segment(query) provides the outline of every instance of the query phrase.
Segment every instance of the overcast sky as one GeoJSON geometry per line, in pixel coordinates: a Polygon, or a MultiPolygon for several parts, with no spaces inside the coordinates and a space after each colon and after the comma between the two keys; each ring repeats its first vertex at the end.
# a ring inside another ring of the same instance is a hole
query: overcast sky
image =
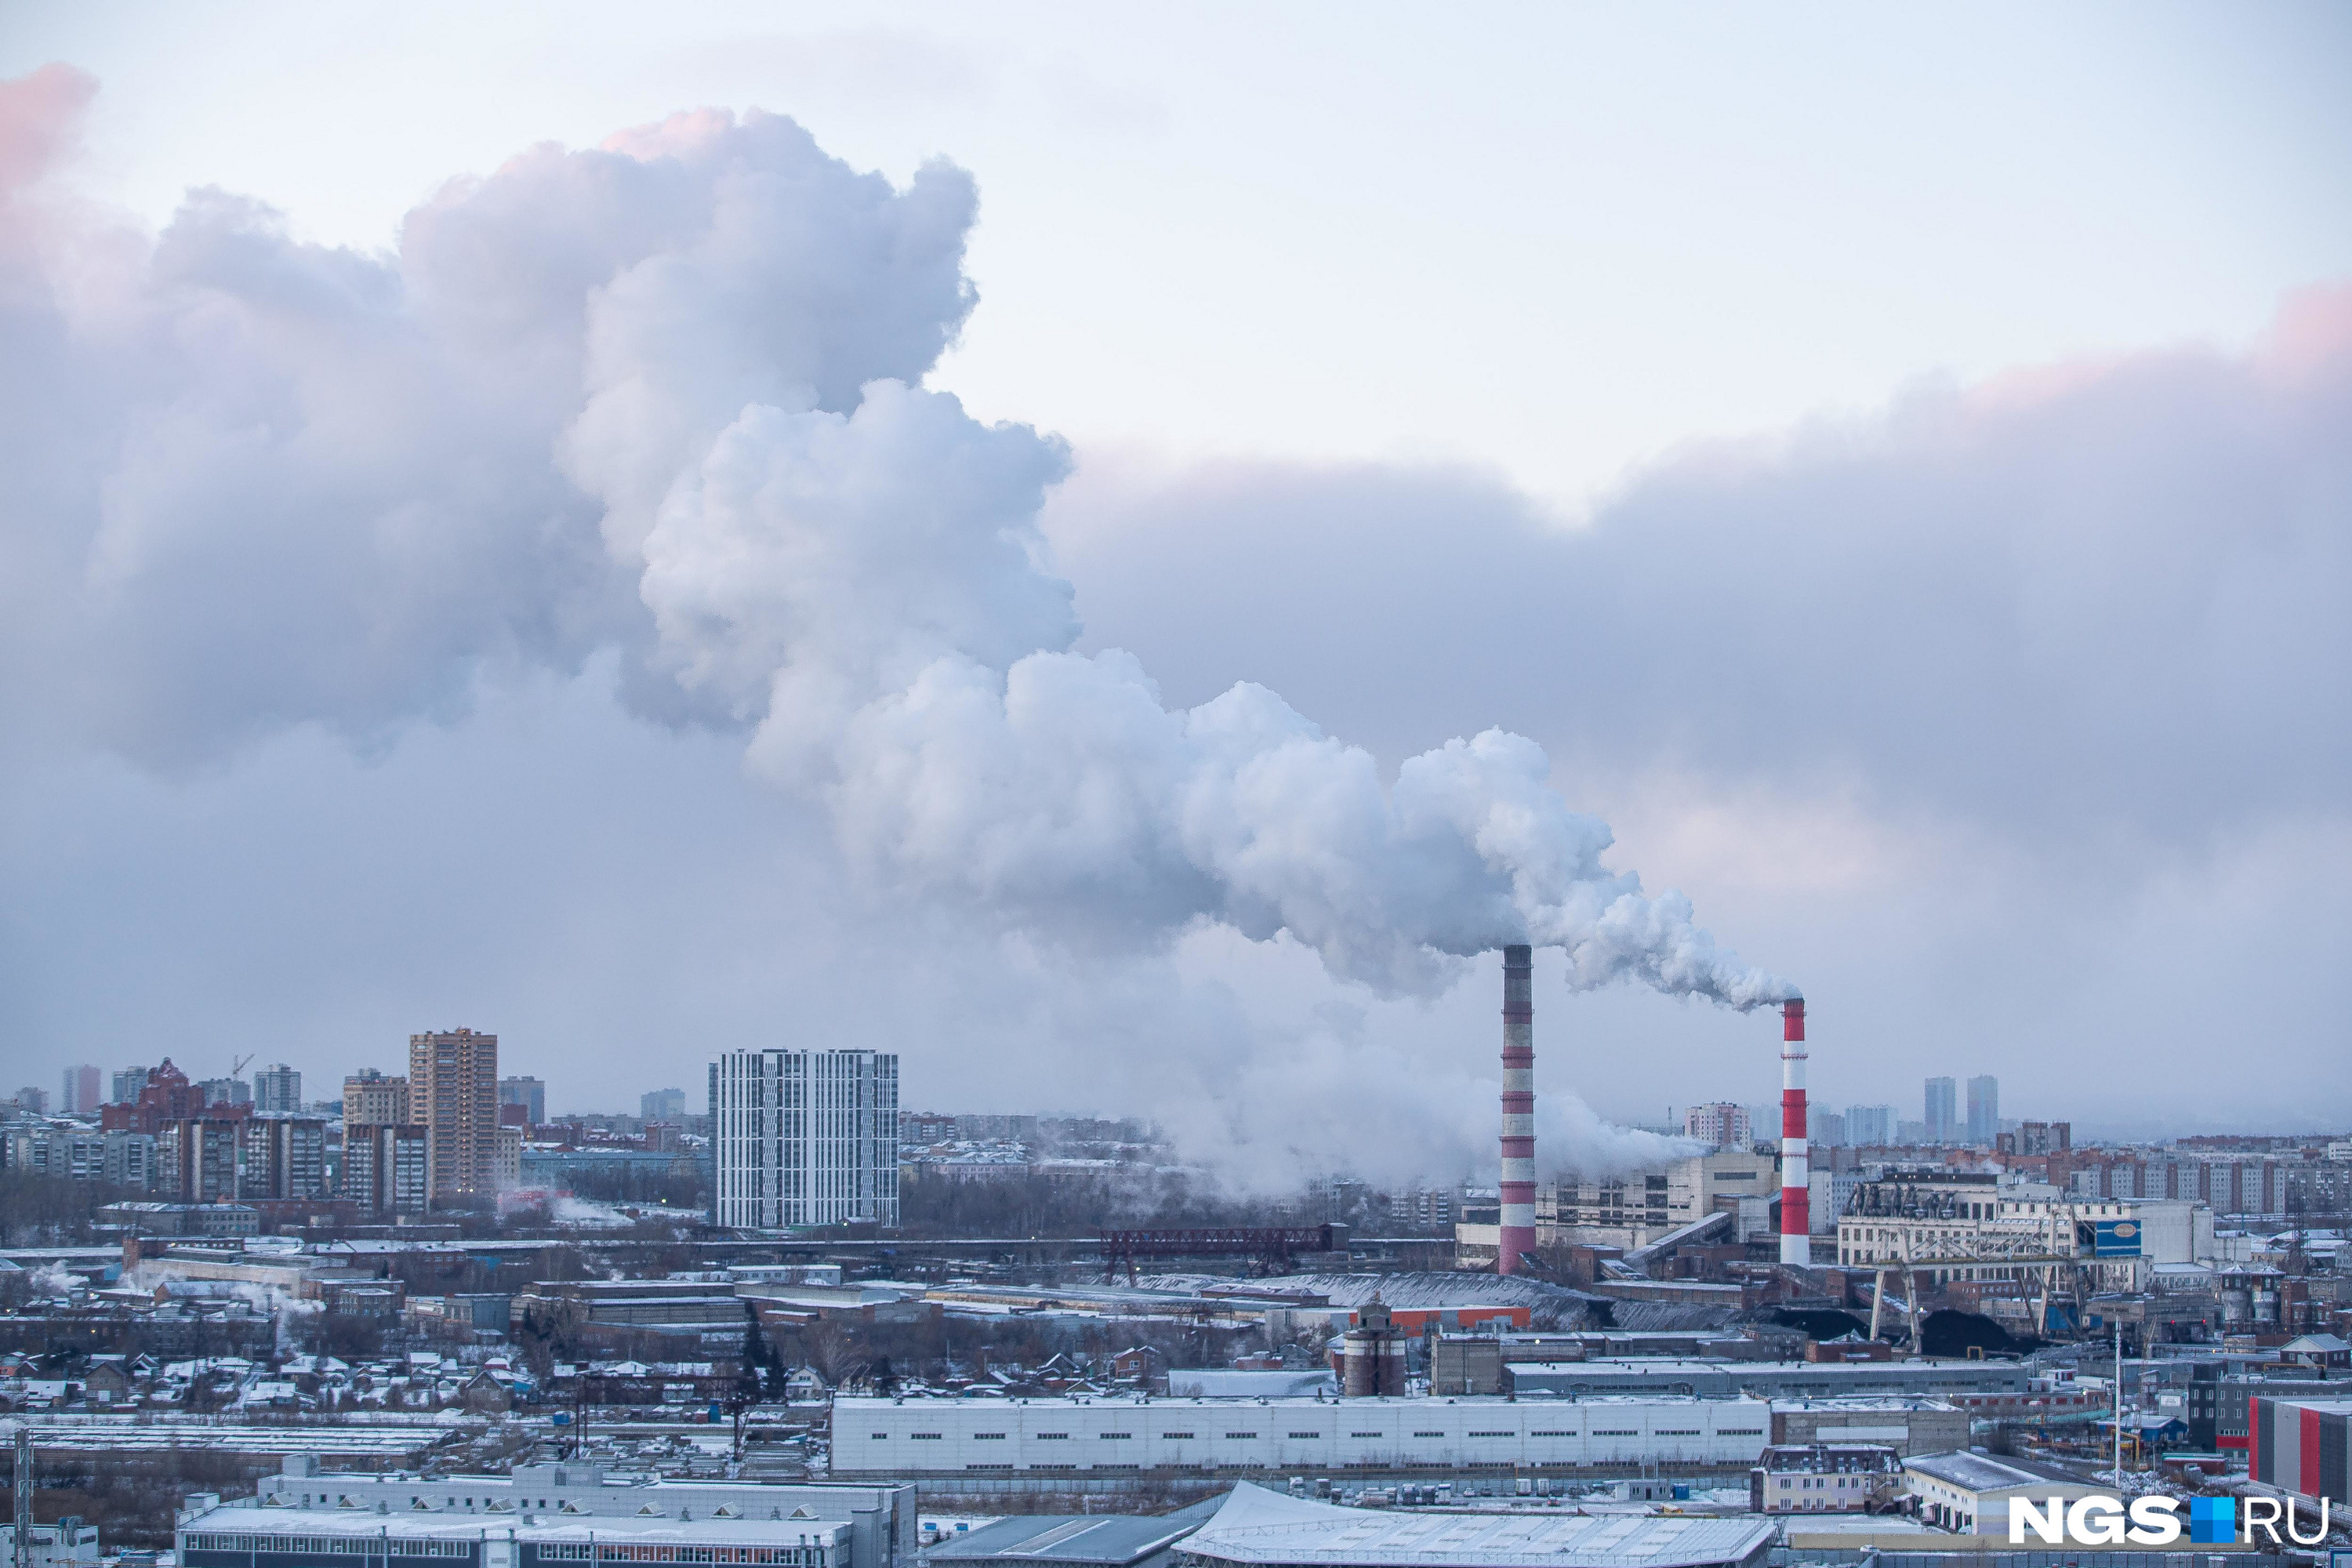
{"type": "Polygon", "coordinates": [[[628,1106],[732,1045],[895,1047],[908,1105],[1147,1113],[1237,1176],[1277,1183],[1332,1166],[1446,1180],[1492,1166],[1497,973],[1468,952],[1516,920],[1569,944],[1538,955],[1538,1042],[1547,1148],[1597,1162],[1641,1152],[1581,1113],[1646,1121],[1698,1099],[1772,1097],[1777,1026],[1702,998],[1791,979],[1810,998],[1816,1101],[1919,1107],[1923,1076],[1998,1073],[2006,1112],[2136,1133],[2344,1123],[2352,1046],[2336,998],[2352,910],[2352,17],[2336,5],[1389,10],[834,7],[14,6],[0,20],[0,1079],[54,1088],[65,1063],[292,1061],[322,1094],[351,1067],[396,1068],[412,1028],[488,1027],[560,1110],[628,1106]],[[1528,752],[1444,748],[1495,726],[1536,742],[1551,787],[1615,841],[1527,795],[1528,752]],[[1587,894],[1633,873],[1656,923],[1592,934],[1587,894]],[[1466,812],[1461,866],[1413,835],[1466,812]]]}

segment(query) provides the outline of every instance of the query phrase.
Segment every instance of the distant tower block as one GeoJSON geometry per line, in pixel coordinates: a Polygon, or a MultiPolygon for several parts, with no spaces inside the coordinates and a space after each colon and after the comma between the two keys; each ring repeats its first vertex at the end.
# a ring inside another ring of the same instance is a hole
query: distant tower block
{"type": "Polygon", "coordinates": [[[1801,998],[1783,1003],[1784,1022],[1781,1160],[1782,1169],[1780,1261],[1784,1264],[1808,1265],[1811,1261],[1809,1205],[1810,1192],[1805,1067],[1805,1004],[1801,998]]]}
{"type": "Polygon", "coordinates": [[[1535,1252],[1534,1067],[1531,986],[1531,946],[1511,944],[1504,949],[1504,1020],[1502,1113],[1500,1146],[1501,1178],[1497,1272],[1506,1275],[1517,1273],[1521,1257],[1535,1252]]]}

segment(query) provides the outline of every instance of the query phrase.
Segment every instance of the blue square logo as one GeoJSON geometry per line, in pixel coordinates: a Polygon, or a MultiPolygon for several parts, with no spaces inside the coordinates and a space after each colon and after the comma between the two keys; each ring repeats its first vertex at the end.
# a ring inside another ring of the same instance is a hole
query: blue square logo
{"type": "Polygon", "coordinates": [[[2190,1537],[2192,1544],[2229,1544],[2236,1542],[2236,1498],[2200,1496],[2190,1499],[2190,1537]]]}

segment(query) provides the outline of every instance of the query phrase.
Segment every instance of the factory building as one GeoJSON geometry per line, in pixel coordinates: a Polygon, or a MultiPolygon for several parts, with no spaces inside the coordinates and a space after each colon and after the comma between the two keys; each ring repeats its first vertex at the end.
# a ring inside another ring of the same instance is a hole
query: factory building
{"type": "MultiPolygon", "coordinates": [[[[261,1479],[255,1497],[216,1510],[196,1531],[248,1533],[303,1517],[301,1510],[332,1510],[337,1518],[394,1519],[446,1530],[496,1524],[501,1533],[524,1520],[576,1521],[594,1528],[597,1542],[625,1539],[630,1522],[785,1521],[826,1546],[824,1559],[773,1559],[806,1563],[808,1568],[895,1568],[912,1560],[918,1537],[916,1488],[903,1485],[777,1484],[719,1481],[622,1480],[595,1464],[518,1464],[509,1475],[420,1477],[415,1475],[320,1472],[312,1455],[289,1456],[280,1474],[261,1479]]],[[[680,1556],[612,1561],[751,1562],[755,1560],[680,1556]]],[[[696,1539],[700,1546],[725,1544],[715,1537],[696,1539]]],[[[509,1568],[527,1566],[509,1558],[509,1568]]]]}
{"type": "MultiPolygon", "coordinates": [[[[1739,1149],[1724,1149],[1675,1162],[1663,1172],[1604,1179],[1564,1180],[1542,1184],[1537,1191],[1537,1227],[1539,1245],[1575,1244],[1638,1247],[1722,1209],[1737,1214],[1744,1198],[1760,1212],[1780,1193],[1780,1166],[1775,1155],[1739,1149]]],[[[1464,1242],[1475,1241],[1462,1226],[1464,1242]]]]}
{"type": "Polygon", "coordinates": [[[832,1419],[832,1459],[835,1475],[884,1476],[1212,1473],[1527,1469],[1664,1464],[1700,1467],[1749,1467],[1767,1446],[1770,1407],[1761,1400],[1656,1397],[1557,1401],[1270,1398],[1249,1400],[1078,1398],[890,1399],[845,1396],[835,1400],[832,1419]]]}
{"type": "Polygon", "coordinates": [[[70,1515],[51,1524],[33,1524],[27,1531],[21,1555],[17,1548],[16,1524],[0,1526],[0,1560],[26,1568],[97,1568],[100,1562],[100,1529],[70,1515]]]}
{"type": "Polygon", "coordinates": [[[401,1564],[403,1568],[549,1568],[612,1563],[692,1563],[789,1568],[844,1568],[850,1559],[849,1527],[816,1520],[729,1516],[600,1518],[592,1523],[554,1513],[467,1519],[412,1513],[383,1515],[324,1510],[268,1510],[215,1506],[184,1516],[175,1532],[176,1562],[184,1568],[350,1568],[354,1562],[401,1564]]]}
{"type": "Polygon", "coordinates": [[[1748,1518],[1657,1517],[1641,1514],[1583,1514],[1371,1512],[1293,1498],[1245,1484],[1235,1487],[1213,1517],[1178,1544],[1179,1562],[1201,1568],[1224,1564],[1280,1565],[1284,1568],[1489,1568],[1501,1563],[1538,1563],[1560,1568],[1760,1568],[1778,1537],[1774,1524],[1748,1518]]]}
{"type": "Polygon", "coordinates": [[[2244,1452],[2252,1447],[2251,1408],[2257,1398],[2294,1401],[2308,1398],[2326,1399],[2343,1395],[2348,1388],[2344,1379],[2304,1379],[2224,1373],[2222,1363],[2210,1361],[2192,1368],[2187,1388],[2187,1415],[2191,1447],[2200,1451],[2224,1450],[2244,1452]]]}
{"type": "Polygon", "coordinates": [[[986,1563],[1016,1564],[1023,1568],[1178,1568],[1177,1544],[1219,1509],[1223,1499],[1213,1499],[1167,1515],[1017,1515],[956,1534],[929,1548],[925,1555],[932,1568],[986,1563]]]}
{"type": "Polygon", "coordinates": [[[2250,1479],[2313,1499],[2324,1499],[2341,1508],[2352,1508],[2352,1400],[2284,1399],[2258,1397],[2251,1401],[2250,1479]]]}
{"type": "Polygon", "coordinates": [[[1966,1449],[1971,1442],[1971,1414],[1948,1402],[1935,1398],[1854,1397],[1774,1402],[1771,1408],[1771,1442],[1778,1447],[1826,1444],[1866,1444],[1883,1446],[1900,1456],[1966,1449]]]}
{"type": "Polygon", "coordinates": [[[1738,1394],[1777,1400],[1887,1395],[1948,1396],[1970,1394],[2026,1392],[2030,1373],[2021,1363],[1980,1360],[1914,1360],[1864,1363],[1757,1362],[1658,1357],[1561,1363],[1507,1362],[1507,1386],[1519,1397],[1663,1394],[1722,1398],[1738,1394]]]}
{"type": "Polygon", "coordinates": [[[2113,1487],[2038,1461],[1963,1451],[1915,1457],[1905,1461],[1905,1495],[1915,1500],[1920,1519],[1944,1531],[2007,1540],[2010,1500],[2021,1497],[2040,1508],[2054,1498],[2069,1504],[2084,1497],[2114,1497],[2113,1487]]]}
{"type": "Polygon", "coordinates": [[[2093,1226],[2098,1260],[2085,1259],[2102,1289],[2134,1291],[2146,1289],[2152,1266],[2210,1260],[2215,1251],[2214,1215],[2210,1206],[2188,1200],[2104,1201],[2063,1198],[2043,1184],[2002,1183],[1990,1174],[1889,1170],[1880,1178],[1858,1183],[1838,1221],[1837,1258],[1843,1266],[1861,1267],[1913,1260],[1988,1257],[1982,1264],[1920,1268],[1927,1284],[2018,1279],[2027,1270],[1988,1256],[1998,1251],[2032,1251],[2067,1257],[2084,1256],[2077,1227],[2093,1226]],[[2111,1237],[2128,1242],[2129,1256],[2105,1256],[2111,1237]]]}

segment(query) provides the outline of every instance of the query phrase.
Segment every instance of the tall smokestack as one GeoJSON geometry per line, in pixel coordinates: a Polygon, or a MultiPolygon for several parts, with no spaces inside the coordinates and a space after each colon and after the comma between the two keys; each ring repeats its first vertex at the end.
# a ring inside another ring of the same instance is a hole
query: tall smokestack
{"type": "Polygon", "coordinates": [[[1506,1276],[1517,1272],[1521,1256],[1535,1252],[1534,1101],[1531,974],[1531,946],[1511,944],[1504,949],[1504,1018],[1500,1200],[1497,1272],[1506,1276]]]}
{"type": "Polygon", "coordinates": [[[1780,1261],[1784,1264],[1811,1264],[1809,1201],[1810,1192],[1805,1072],[1805,1004],[1801,998],[1783,1003],[1784,1026],[1781,1152],[1782,1174],[1780,1261]]]}

